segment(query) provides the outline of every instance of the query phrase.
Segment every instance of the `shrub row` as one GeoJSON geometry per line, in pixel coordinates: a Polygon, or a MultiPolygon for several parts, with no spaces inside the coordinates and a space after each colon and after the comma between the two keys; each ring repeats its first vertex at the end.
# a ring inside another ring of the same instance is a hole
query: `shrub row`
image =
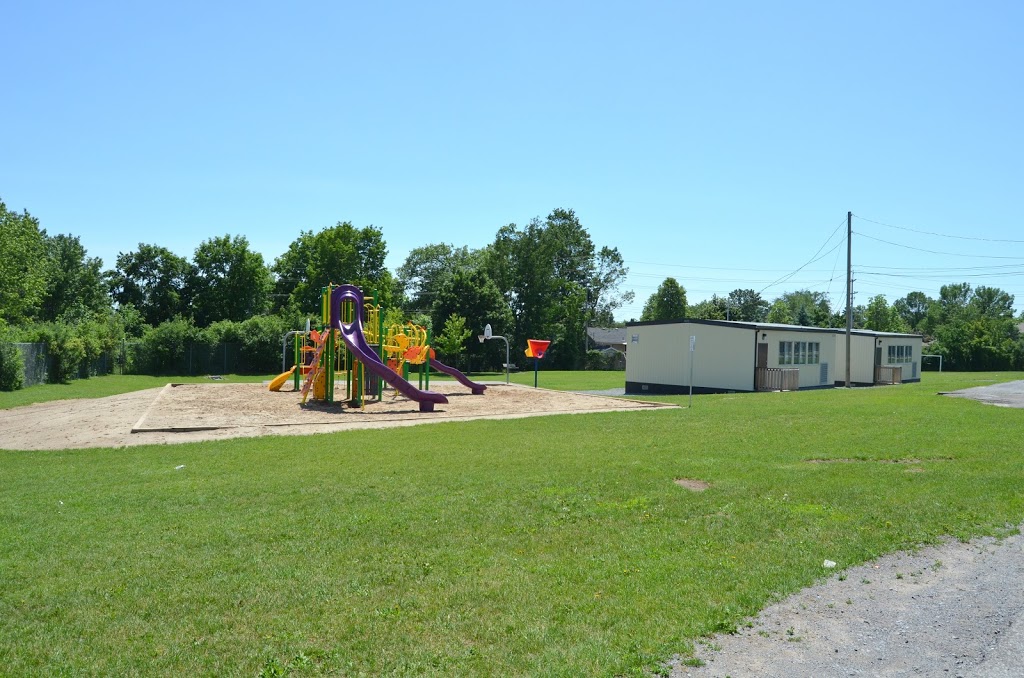
{"type": "Polygon", "coordinates": [[[126,371],[157,375],[170,375],[194,372],[197,365],[205,371],[208,366],[223,365],[226,371],[254,374],[263,374],[273,372],[280,368],[282,336],[289,330],[288,322],[280,316],[253,316],[241,322],[227,321],[216,322],[204,329],[197,328],[190,319],[180,317],[148,329],[129,356],[126,371]],[[227,351],[229,346],[237,348],[237,354],[233,352],[229,361],[226,355],[221,362],[215,354],[220,350],[227,351]]]}

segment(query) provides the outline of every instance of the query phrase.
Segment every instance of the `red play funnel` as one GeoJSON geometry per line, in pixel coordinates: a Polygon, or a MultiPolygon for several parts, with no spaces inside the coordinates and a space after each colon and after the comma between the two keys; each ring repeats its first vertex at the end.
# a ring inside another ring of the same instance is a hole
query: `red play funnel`
{"type": "Polygon", "coordinates": [[[546,340],[542,340],[528,339],[528,348],[525,352],[525,356],[539,359],[543,358],[546,351],[551,342],[546,340]]]}

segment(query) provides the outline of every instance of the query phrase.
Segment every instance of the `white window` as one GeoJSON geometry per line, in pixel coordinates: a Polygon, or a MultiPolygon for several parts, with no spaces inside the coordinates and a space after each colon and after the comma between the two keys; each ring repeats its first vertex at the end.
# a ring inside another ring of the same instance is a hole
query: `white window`
{"type": "Polygon", "coordinates": [[[792,342],[779,342],[779,355],[778,364],[781,365],[792,364],[792,342]]]}
{"type": "Polygon", "coordinates": [[[779,343],[779,365],[799,364],[819,364],[820,358],[820,342],[790,342],[784,341],[779,343]]]}
{"type": "Polygon", "coordinates": [[[887,353],[888,364],[904,364],[913,362],[913,349],[912,345],[889,345],[887,353]]]}

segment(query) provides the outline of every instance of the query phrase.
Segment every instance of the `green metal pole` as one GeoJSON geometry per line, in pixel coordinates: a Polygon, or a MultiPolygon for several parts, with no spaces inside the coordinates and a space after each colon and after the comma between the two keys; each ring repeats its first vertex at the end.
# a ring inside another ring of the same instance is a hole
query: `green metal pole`
{"type": "Polygon", "coordinates": [[[294,361],[294,375],[293,373],[294,390],[296,391],[300,390],[301,369],[300,358],[301,353],[300,348],[304,335],[300,334],[293,335],[294,361]]]}
{"type": "MultiPolygon", "coordinates": [[[[374,290],[374,298],[377,306],[378,320],[378,356],[381,362],[386,365],[384,347],[383,345],[385,337],[384,332],[384,311],[383,306],[380,302],[379,294],[379,290],[374,290]]],[[[377,384],[377,400],[381,402],[383,393],[383,379],[379,376],[376,380],[377,384]]]]}
{"type": "Polygon", "coordinates": [[[335,363],[336,356],[335,353],[335,340],[333,330],[329,329],[330,325],[328,325],[327,347],[325,347],[326,357],[326,363],[328,370],[325,375],[325,397],[327,402],[334,403],[334,385],[335,363]]]}
{"type": "Polygon", "coordinates": [[[432,338],[432,334],[430,329],[427,330],[426,345],[428,350],[428,354],[426,355],[422,364],[425,366],[426,373],[425,382],[425,388],[429,391],[430,372],[429,355],[429,350],[431,346],[432,338]]]}

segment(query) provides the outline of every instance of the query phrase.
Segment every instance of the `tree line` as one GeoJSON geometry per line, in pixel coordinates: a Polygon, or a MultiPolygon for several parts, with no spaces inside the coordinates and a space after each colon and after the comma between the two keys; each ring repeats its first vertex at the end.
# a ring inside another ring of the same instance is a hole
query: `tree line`
{"type": "MultiPolygon", "coordinates": [[[[864,305],[855,305],[852,311],[854,328],[887,332],[922,334],[926,343],[926,352],[944,356],[944,367],[955,370],[1024,370],[1024,341],[1019,326],[1024,320],[1024,316],[1014,317],[1014,296],[996,287],[956,283],[941,286],[938,297],[933,298],[920,291],[913,291],[889,304],[884,295],[875,295],[864,305]]],[[[736,289],[723,297],[717,295],[688,307],[685,288],[675,278],[667,278],[645,303],[640,320],[671,320],[683,318],[778,323],[818,327],[845,328],[847,323],[845,308],[832,309],[827,294],[808,290],[786,292],[770,302],[753,289],[736,289]]]]}
{"type": "MultiPolygon", "coordinates": [[[[546,362],[552,368],[572,369],[584,364],[587,326],[613,324],[615,310],[632,299],[632,293],[619,289],[628,272],[617,249],[596,245],[573,210],[559,208],[522,226],[512,223],[499,227],[491,244],[475,250],[443,242],[414,248],[394,275],[384,267],[388,247],[381,229],[342,222],[317,230],[301,231],[282,254],[270,263],[251,248],[246,236],[228,234],[203,240],[188,259],[155,243],[141,243],[133,250],[119,253],[113,267],[105,270],[100,260],[90,256],[76,235],[49,235],[31,213],[11,211],[0,201],[0,341],[45,341],[78,361],[90,359],[125,339],[150,342],[155,370],[169,368],[173,343],[198,342],[208,345],[225,338],[249,338],[253,355],[269,356],[285,331],[304,327],[306,320],[319,321],[321,289],[329,283],[353,283],[376,295],[387,310],[386,323],[393,324],[409,319],[432,328],[435,346],[454,358],[467,353],[478,367],[496,367],[505,357],[493,342],[481,345],[474,338],[488,323],[515,346],[525,346],[526,338],[552,339],[554,343],[546,362]],[[246,336],[249,331],[264,333],[258,342],[246,336]]],[[[74,375],[75,369],[61,371],[61,380],[74,375]]],[[[266,359],[253,370],[266,370],[266,359]]]]}
{"type": "MultiPolygon", "coordinates": [[[[410,320],[431,328],[434,346],[454,361],[464,361],[475,368],[498,367],[505,351],[494,342],[478,343],[475,338],[487,323],[519,350],[529,338],[553,340],[544,366],[556,369],[577,369],[588,363],[586,328],[615,326],[615,312],[633,300],[633,292],[622,289],[628,270],[618,249],[595,243],[573,209],[557,208],[522,225],[511,223],[498,227],[492,241],[478,250],[443,242],[414,247],[394,273],[386,269],[387,246],[382,229],[345,222],[301,232],[273,262],[252,250],[245,235],[217,235],[201,242],[188,258],[155,243],[139,243],[135,249],[119,253],[111,269],[88,254],[77,235],[50,235],[30,213],[12,211],[0,200],[0,345],[0,364],[9,364],[10,341],[46,341],[67,363],[55,371],[61,381],[84,371],[78,366],[128,339],[149,345],[148,370],[173,370],[175,347],[188,342],[211,346],[220,341],[243,342],[251,371],[272,371],[283,333],[319,319],[321,289],[329,283],[353,283],[376,295],[387,310],[387,324],[410,320]]],[[[1013,297],[999,289],[964,284],[944,285],[937,300],[916,291],[890,305],[881,294],[854,309],[855,327],[885,331],[922,333],[952,369],[1024,369],[1024,350],[1013,312],[1013,297]]],[[[685,287],[668,277],[644,304],[641,320],[700,318],[845,327],[844,309],[832,309],[826,294],[805,290],[787,292],[769,302],[753,290],[741,289],[687,306],[685,287]]]]}

